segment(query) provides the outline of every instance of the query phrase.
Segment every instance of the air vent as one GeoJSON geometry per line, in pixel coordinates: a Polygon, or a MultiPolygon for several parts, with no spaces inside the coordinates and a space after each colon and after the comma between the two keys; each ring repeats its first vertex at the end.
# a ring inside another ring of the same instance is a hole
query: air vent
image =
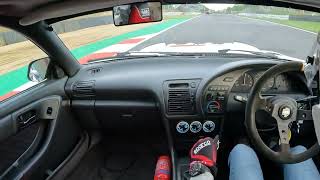
{"type": "Polygon", "coordinates": [[[189,89],[169,89],[168,98],[168,113],[171,114],[192,114],[193,112],[193,105],[192,100],[189,89]]]}
{"type": "Polygon", "coordinates": [[[92,68],[94,69],[90,69],[88,70],[89,74],[94,75],[102,71],[102,68],[92,68]]]}
{"type": "Polygon", "coordinates": [[[96,95],[94,93],[94,85],[95,81],[80,81],[76,82],[73,86],[73,96],[78,97],[85,97],[92,96],[96,95]]]}

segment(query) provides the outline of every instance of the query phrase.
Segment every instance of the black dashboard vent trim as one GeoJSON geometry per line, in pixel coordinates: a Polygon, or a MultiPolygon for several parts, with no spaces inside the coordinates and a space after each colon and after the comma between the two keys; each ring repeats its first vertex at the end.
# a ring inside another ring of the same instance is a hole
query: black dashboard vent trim
{"type": "Polygon", "coordinates": [[[195,115],[199,112],[197,112],[196,101],[196,93],[199,85],[201,81],[201,79],[178,79],[174,80],[168,80],[164,81],[163,86],[166,112],[166,115],[171,116],[176,116],[195,115]]]}
{"type": "Polygon", "coordinates": [[[74,98],[75,97],[90,97],[95,96],[94,85],[95,87],[95,81],[78,81],[73,85],[72,90],[74,98]]]}
{"type": "Polygon", "coordinates": [[[94,75],[101,72],[102,70],[102,68],[100,67],[96,67],[98,68],[93,68],[88,70],[89,74],[94,75]]]}
{"type": "Polygon", "coordinates": [[[191,114],[194,112],[191,94],[189,88],[185,88],[187,89],[169,89],[168,94],[168,113],[171,114],[191,114]]]}

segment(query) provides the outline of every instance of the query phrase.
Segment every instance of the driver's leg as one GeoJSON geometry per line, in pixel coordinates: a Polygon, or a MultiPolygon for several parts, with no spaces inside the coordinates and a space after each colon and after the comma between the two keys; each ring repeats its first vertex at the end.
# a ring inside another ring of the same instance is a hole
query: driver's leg
{"type": "MultiPolygon", "coordinates": [[[[300,163],[292,164],[284,164],[284,179],[287,180],[318,180],[320,179],[320,175],[315,164],[314,163],[312,159],[309,159],[305,161],[300,163]]],[[[294,154],[297,154],[306,151],[306,148],[302,146],[297,146],[293,148],[291,148],[291,152],[294,154]]]]}
{"type": "Polygon", "coordinates": [[[246,145],[242,144],[239,144],[234,147],[230,153],[228,163],[229,163],[230,171],[229,179],[232,180],[263,180],[263,175],[258,158],[256,154],[253,149],[246,145]]]}

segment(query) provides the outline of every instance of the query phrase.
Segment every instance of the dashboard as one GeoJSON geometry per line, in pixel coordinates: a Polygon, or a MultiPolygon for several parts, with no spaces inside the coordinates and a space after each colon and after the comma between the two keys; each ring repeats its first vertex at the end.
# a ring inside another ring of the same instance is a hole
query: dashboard
{"type": "MultiPolygon", "coordinates": [[[[205,90],[203,97],[203,103],[202,107],[205,114],[213,114],[225,113],[228,104],[226,99],[231,98],[236,101],[245,103],[251,90],[253,86],[263,74],[267,69],[251,69],[243,68],[245,69],[236,70],[222,75],[216,78],[209,83],[205,90]]],[[[291,94],[308,91],[306,87],[302,77],[296,74],[290,74],[281,74],[274,77],[270,77],[262,89],[262,94],[267,95],[291,94]]]]}
{"type": "MultiPolygon", "coordinates": [[[[234,58],[209,56],[211,57],[148,57],[134,59],[84,65],[82,69],[74,76],[68,79],[64,89],[71,100],[71,108],[80,124],[89,131],[98,130],[110,137],[116,136],[131,137],[138,135],[152,137],[165,137],[168,143],[168,149],[173,157],[172,161],[173,167],[178,162],[178,158],[185,156],[196,141],[204,137],[213,137],[220,135],[222,144],[220,149],[224,148],[225,143],[246,134],[246,129],[244,125],[246,101],[251,89],[264,72],[271,67],[282,62],[277,60],[253,58],[234,58]]],[[[263,88],[262,95],[282,95],[300,99],[310,95],[310,91],[306,86],[304,74],[293,72],[271,77],[263,88]]],[[[274,130],[274,124],[270,123],[269,119],[257,118],[257,130],[268,130],[263,132],[270,133],[269,129],[274,130]]],[[[309,129],[298,131],[299,135],[305,132],[314,132],[309,129]]],[[[293,136],[298,134],[292,131],[293,136]]],[[[268,138],[273,137],[266,134],[268,138]]]]}
{"type": "MultiPolygon", "coordinates": [[[[213,126],[217,128],[214,134],[219,134],[217,131],[221,133],[237,135],[245,132],[244,122],[245,114],[244,112],[250,92],[254,85],[268,68],[262,67],[247,67],[243,68],[237,68],[217,76],[208,81],[204,87],[201,96],[200,106],[202,110],[204,122],[202,123],[212,122],[213,126]]],[[[304,75],[299,73],[292,72],[288,72],[269,78],[260,92],[262,96],[275,96],[279,95],[284,96],[291,97],[295,99],[302,99],[308,95],[312,94],[306,85],[304,75]]],[[[262,112],[258,112],[257,126],[265,132],[275,129],[274,120],[262,112]]],[[[298,104],[298,109],[310,110],[310,104],[302,102],[298,104]]],[[[204,136],[207,134],[201,134],[204,136]]]]}
{"type": "MultiPolygon", "coordinates": [[[[171,133],[167,135],[173,140],[177,147],[186,148],[186,143],[193,144],[195,139],[206,136],[215,136],[225,130],[231,130],[235,133],[243,129],[245,101],[253,85],[266,70],[280,62],[275,60],[215,57],[151,57],[149,58],[140,58],[115,62],[95,63],[84,66],[77,75],[68,79],[65,89],[71,100],[72,108],[81,123],[88,129],[102,129],[107,133],[117,133],[122,134],[143,133],[146,129],[151,133],[171,133]],[[158,127],[165,127],[165,131],[158,127]]],[[[305,84],[303,74],[295,73],[288,73],[270,78],[263,89],[263,94],[275,95],[279,94],[293,96],[300,98],[310,94],[305,84]]]]}

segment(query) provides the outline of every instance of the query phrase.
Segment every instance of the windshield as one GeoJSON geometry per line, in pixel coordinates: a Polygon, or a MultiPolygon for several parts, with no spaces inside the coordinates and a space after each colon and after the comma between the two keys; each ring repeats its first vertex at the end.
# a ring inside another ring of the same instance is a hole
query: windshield
{"type": "Polygon", "coordinates": [[[317,13],[285,8],[264,6],[221,4],[206,4],[180,5],[165,5],[162,7],[163,15],[163,21],[159,22],[122,26],[114,26],[112,13],[111,11],[83,16],[71,19],[54,24],[54,28],[62,40],[72,52],[75,57],[83,64],[96,59],[113,58],[129,52],[139,52],[139,56],[147,56],[147,53],[157,53],[166,54],[174,52],[179,53],[217,53],[223,50],[239,50],[238,53],[246,53],[246,51],[272,52],[281,54],[286,56],[303,60],[309,55],[315,42],[317,33],[320,29],[320,15],[317,13]]]}

